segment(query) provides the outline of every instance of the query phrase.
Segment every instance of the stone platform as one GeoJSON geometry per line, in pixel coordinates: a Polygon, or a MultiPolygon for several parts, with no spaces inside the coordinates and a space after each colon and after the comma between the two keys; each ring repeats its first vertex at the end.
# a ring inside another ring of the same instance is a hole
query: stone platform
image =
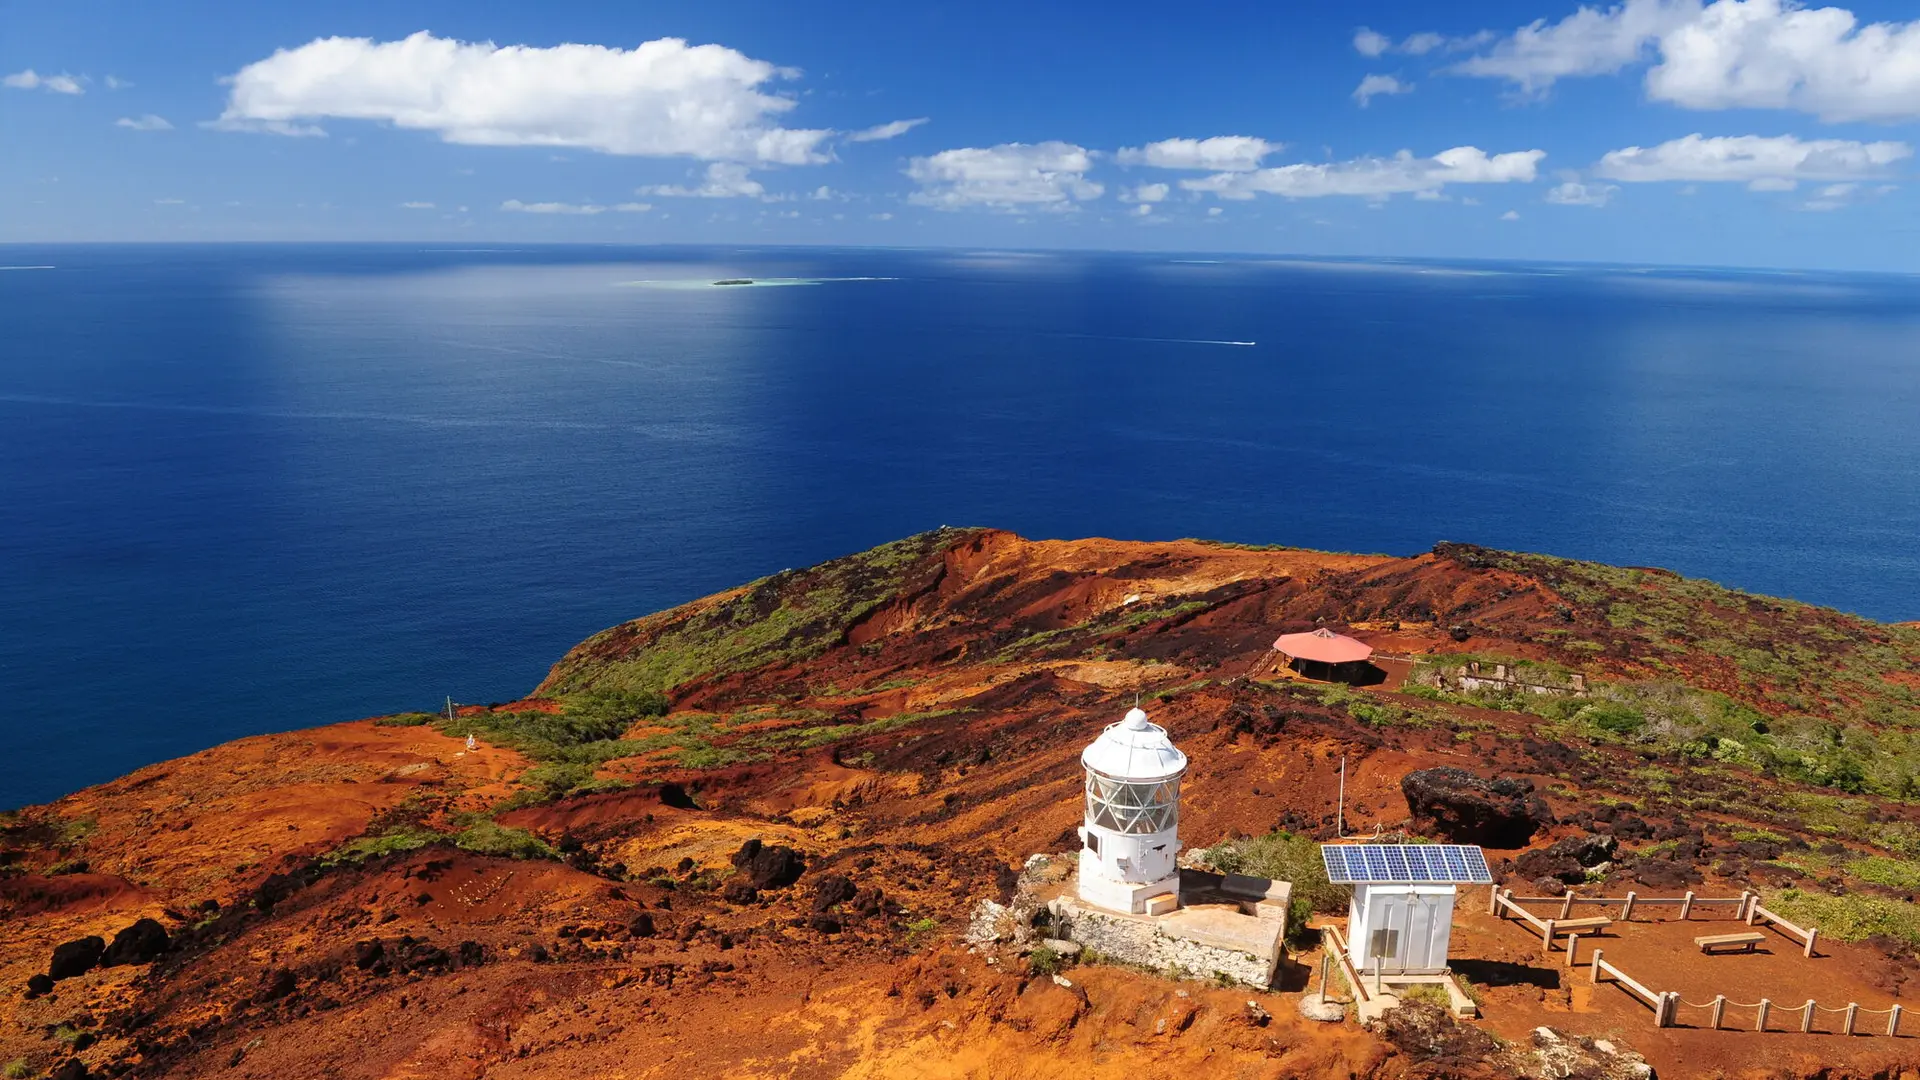
{"type": "Polygon", "coordinates": [[[1181,869],[1178,909],[1155,916],[1108,909],[1079,899],[1070,877],[1061,882],[1062,888],[1046,902],[1056,936],[1067,938],[1117,961],[1199,978],[1215,977],[1262,989],[1271,987],[1282,958],[1291,890],[1291,883],[1181,869]]]}

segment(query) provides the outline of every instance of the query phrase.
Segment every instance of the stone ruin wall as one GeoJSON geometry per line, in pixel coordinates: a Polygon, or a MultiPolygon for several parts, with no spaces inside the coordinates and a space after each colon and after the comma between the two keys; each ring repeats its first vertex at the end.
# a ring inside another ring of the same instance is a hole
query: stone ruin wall
{"type": "Polygon", "coordinates": [[[1054,916],[1056,935],[1070,939],[1113,960],[1163,972],[1181,972],[1197,978],[1227,977],[1241,984],[1262,989],[1270,988],[1277,966],[1277,958],[1262,958],[1247,952],[1219,948],[1191,940],[1170,937],[1151,925],[1137,920],[1106,914],[1070,900],[1060,899],[1048,904],[1054,916]]]}

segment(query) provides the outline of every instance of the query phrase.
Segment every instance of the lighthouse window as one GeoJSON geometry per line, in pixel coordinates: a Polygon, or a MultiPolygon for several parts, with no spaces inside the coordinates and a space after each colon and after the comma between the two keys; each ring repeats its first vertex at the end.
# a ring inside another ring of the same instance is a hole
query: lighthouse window
{"type": "Polygon", "coordinates": [[[1089,771],[1086,782],[1087,820],[1096,826],[1127,835],[1151,834],[1173,827],[1176,821],[1179,779],[1141,783],[1117,780],[1089,771]]]}

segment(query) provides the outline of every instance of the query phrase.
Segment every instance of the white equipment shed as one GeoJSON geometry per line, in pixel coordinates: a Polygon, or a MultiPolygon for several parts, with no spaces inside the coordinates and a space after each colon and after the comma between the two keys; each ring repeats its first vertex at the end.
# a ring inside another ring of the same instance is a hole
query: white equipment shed
{"type": "Polygon", "coordinates": [[[1427,844],[1328,844],[1321,847],[1330,883],[1353,886],[1348,929],[1348,955],[1357,971],[1379,975],[1431,975],[1446,972],[1453,910],[1458,884],[1492,884],[1492,876],[1479,846],[1427,844]]]}

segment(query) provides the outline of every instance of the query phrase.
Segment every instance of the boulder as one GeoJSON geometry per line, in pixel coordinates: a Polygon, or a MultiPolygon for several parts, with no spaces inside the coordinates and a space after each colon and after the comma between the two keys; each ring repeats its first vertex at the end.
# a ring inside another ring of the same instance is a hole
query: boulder
{"type": "Polygon", "coordinates": [[[104,951],[100,963],[104,967],[145,964],[152,961],[170,947],[169,935],[160,923],[150,918],[142,918],[116,934],[112,942],[104,951]]]}
{"type": "Polygon", "coordinates": [[[291,995],[297,987],[296,977],[292,971],[285,968],[273,968],[262,974],[255,1000],[260,1003],[270,1002],[291,995]]]}
{"type": "Polygon", "coordinates": [[[55,981],[81,975],[98,965],[107,945],[101,937],[92,935],[59,944],[53,951],[46,974],[55,981]]]}
{"type": "Polygon", "coordinates": [[[762,890],[784,888],[796,882],[805,870],[804,861],[794,849],[785,845],[766,846],[757,838],[746,841],[732,859],[733,865],[741,872],[752,887],[762,890]]]}
{"type": "Polygon", "coordinates": [[[90,1074],[82,1061],[77,1057],[67,1059],[47,1074],[48,1080],[88,1080],[90,1074]]]}
{"type": "Polygon", "coordinates": [[[1531,781],[1509,778],[1487,779],[1458,768],[1443,767],[1409,773],[1402,781],[1402,789],[1417,829],[1443,837],[1452,842],[1510,849],[1524,847],[1538,830],[1553,823],[1553,817],[1544,799],[1533,793],[1531,781]]]}
{"type": "Polygon", "coordinates": [[[854,900],[858,892],[853,882],[845,875],[830,875],[821,879],[816,885],[812,908],[815,913],[827,912],[838,905],[854,900]]]}
{"type": "Polygon", "coordinates": [[[29,977],[27,981],[25,996],[30,1000],[52,992],[55,985],[53,979],[44,973],[40,973],[29,977]]]}
{"type": "Polygon", "coordinates": [[[737,877],[728,882],[721,890],[721,898],[729,903],[742,906],[754,903],[758,897],[758,891],[745,877],[737,877]]]}

